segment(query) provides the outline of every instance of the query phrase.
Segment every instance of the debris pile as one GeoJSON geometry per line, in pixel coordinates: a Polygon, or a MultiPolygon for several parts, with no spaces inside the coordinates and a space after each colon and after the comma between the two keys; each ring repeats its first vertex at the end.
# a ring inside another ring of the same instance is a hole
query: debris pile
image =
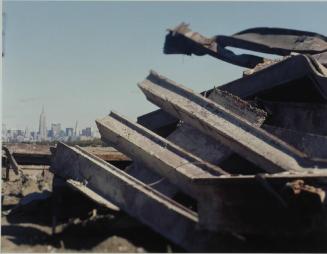
{"type": "Polygon", "coordinates": [[[135,122],[115,112],[96,121],[102,140],[123,154],[122,160],[133,160],[127,166],[115,165],[80,147],[72,147],[60,142],[53,151],[51,169],[57,179],[63,179],[93,199],[115,209],[122,210],[188,251],[221,251],[228,242],[234,245],[241,239],[259,236],[287,238],[292,237],[307,237],[327,233],[326,195],[327,182],[327,38],[316,33],[275,28],[254,28],[229,36],[217,36],[209,38],[190,30],[187,25],[182,24],[168,32],[164,47],[165,54],[209,55],[224,61],[251,69],[245,71],[243,77],[200,94],[153,71],[138,85],[149,101],[161,108],[142,116],[135,122]],[[267,59],[254,55],[237,55],[225,47],[231,47],[284,56],[280,59],[267,59]]]}

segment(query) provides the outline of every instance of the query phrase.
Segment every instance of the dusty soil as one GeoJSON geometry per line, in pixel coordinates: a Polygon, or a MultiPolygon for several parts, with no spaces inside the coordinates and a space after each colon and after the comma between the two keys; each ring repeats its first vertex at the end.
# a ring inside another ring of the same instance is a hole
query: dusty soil
{"type": "Polygon", "coordinates": [[[52,187],[52,181],[53,175],[47,170],[26,170],[17,176],[11,171],[10,181],[2,181],[2,204],[1,227],[1,252],[117,252],[177,252],[182,250],[139,222],[122,212],[116,212],[107,208],[100,206],[80,193],[68,187],[63,189],[59,201],[53,202],[52,187]],[[52,234],[54,207],[56,207],[57,221],[55,229],[56,233],[52,234]]]}
{"type": "MultiPolygon", "coordinates": [[[[59,198],[54,198],[52,190],[52,183],[53,175],[47,170],[25,170],[16,176],[11,172],[10,181],[2,180],[1,248],[1,252],[121,252],[182,252],[184,251],[125,213],[114,211],[99,205],[82,194],[68,186],[64,187],[60,193],[59,198]],[[56,220],[55,235],[52,231],[53,217],[56,213],[56,220]]],[[[327,252],[327,236],[320,235],[309,239],[267,239],[255,237],[248,237],[241,247],[232,247],[229,251],[245,252],[327,252]]]]}

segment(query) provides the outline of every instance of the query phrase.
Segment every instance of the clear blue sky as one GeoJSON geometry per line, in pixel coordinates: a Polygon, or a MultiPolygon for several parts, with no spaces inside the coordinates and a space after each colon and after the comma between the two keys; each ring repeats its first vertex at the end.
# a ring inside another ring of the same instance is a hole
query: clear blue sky
{"type": "Polygon", "coordinates": [[[46,112],[48,128],[52,122],[60,122],[65,127],[72,127],[77,119],[80,127],[94,126],[94,119],[107,115],[112,109],[132,118],[155,109],[153,105],[147,101],[135,84],[145,78],[151,68],[176,81],[184,84],[198,92],[240,77],[243,69],[217,60],[208,56],[203,57],[175,55],[164,55],[162,51],[166,30],[182,22],[190,23],[192,29],[210,37],[217,34],[231,34],[252,27],[263,26],[291,28],[312,31],[327,35],[327,2],[309,3],[223,2],[10,2],[5,2],[2,7],[6,14],[5,21],[5,57],[3,61],[2,111],[3,122],[11,129],[23,128],[37,129],[39,116],[43,104],[46,112]]]}

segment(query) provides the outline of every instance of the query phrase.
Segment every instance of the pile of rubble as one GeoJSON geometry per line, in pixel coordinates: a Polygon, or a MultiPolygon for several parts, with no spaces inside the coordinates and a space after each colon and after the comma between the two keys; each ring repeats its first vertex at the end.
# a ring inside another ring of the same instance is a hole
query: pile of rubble
{"type": "Polygon", "coordinates": [[[187,25],[181,24],[167,35],[164,48],[165,54],[209,55],[230,63],[249,68],[241,78],[200,94],[153,71],[138,85],[148,100],[162,109],[139,117],[137,123],[115,112],[96,121],[102,140],[132,160],[131,164],[126,167],[118,167],[80,147],[74,147],[59,143],[53,152],[50,170],[55,173],[55,179],[63,179],[93,199],[126,212],[188,251],[218,251],[229,240],[256,236],[303,237],[326,233],[327,225],[326,201],[327,149],[327,37],[309,32],[270,28],[257,28],[244,31],[231,36],[218,36],[207,38],[189,29],[187,25]],[[284,56],[280,59],[267,59],[254,55],[237,55],[225,47],[231,47],[284,56]]]}

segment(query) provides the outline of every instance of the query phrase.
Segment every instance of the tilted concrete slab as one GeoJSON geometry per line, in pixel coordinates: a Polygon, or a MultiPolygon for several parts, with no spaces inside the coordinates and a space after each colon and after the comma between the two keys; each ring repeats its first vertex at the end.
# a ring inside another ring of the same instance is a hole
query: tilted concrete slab
{"type": "MultiPolygon", "coordinates": [[[[254,73],[220,86],[220,89],[228,92],[245,99],[252,98],[253,96],[257,96],[261,93],[265,92],[269,92],[273,89],[278,88],[283,89],[288,83],[307,77],[307,87],[305,88],[306,94],[302,94],[303,99],[310,99],[311,93],[316,93],[320,101],[327,101],[327,69],[317,61],[311,57],[304,55],[296,55],[287,58],[277,63],[254,73]],[[306,95],[309,98],[305,98],[306,95]]],[[[295,84],[290,93],[296,93],[298,90],[303,89],[299,84],[295,84]]],[[[279,94],[280,97],[287,96],[281,92],[279,94]]],[[[210,90],[206,92],[210,93],[210,90]]],[[[297,98],[298,102],[299,98],[297,98]]]]}
{"type": "Polygon", "coordinates": [[[234,151],[250,161],[258,165],[269,172],[273,173],[283,171],[292,171],[309,169],[315,167],[305,156],[299,151],[291,147],[281,140],[271,135],[265,131],[251,124],[224,107],[215,103],[204,97],[196,94],[191,90],[181,86],[170,80],[153,72],[144,81],[138,85],[146,95],[147,99],[176,117],[184,121],[222,143],[228,146],[234,151]]]}
{"type": "Polygon", "coordinates": [[[199,158],[189,153],[167,140],[161,137],[141,126],[113,112],[108,116],[96,121],[102,139],[124,153],[138,163],[143,164],[148,168],[153,170],[160,175],[164,176],[186,193],[196,198],[200,194],[197,186],[192,184],[194,180],[201,178],[209,178],[217,175],[228,174],[220,168],[202,160],[199,158]]]}
{"type": "Polygon", "coordinates": [[[295,103],[272,101],[256,100],[257,103],[269,113],[269,117],[266,123],[274,126],[289,129],[321,135],[327,135],[327,104],[309,103],[295,103]]]}
{"type": "Polygon", "coordinates": [[[294,147],[308,155],[311,159],[316,160],[314,159],[321,160],[327,160],[327,136],[321,135],[317,135],[310,133],[298,131],[291,129],[280,128],[265,124],[261,127],[266,130],[270,133],[278,137],[294,147]]]}

